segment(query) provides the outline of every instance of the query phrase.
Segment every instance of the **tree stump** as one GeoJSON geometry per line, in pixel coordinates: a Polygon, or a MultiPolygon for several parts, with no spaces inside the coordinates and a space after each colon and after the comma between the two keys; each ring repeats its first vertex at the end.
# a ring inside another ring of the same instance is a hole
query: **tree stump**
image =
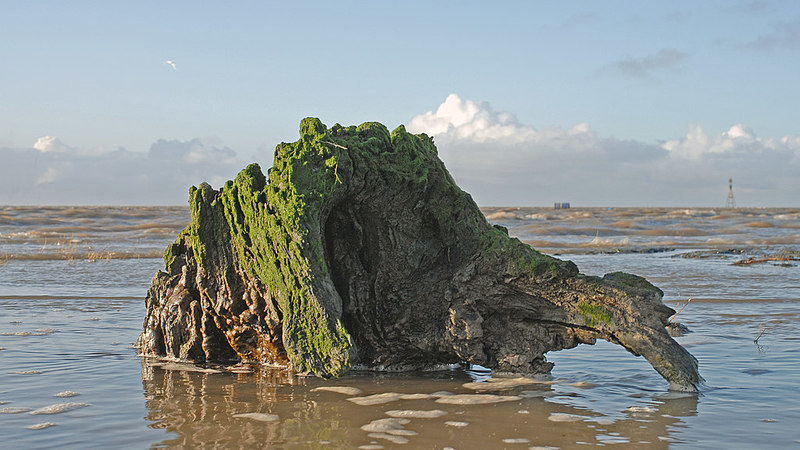
{"type": "Polygon", "coordinates": [[[542,254],[509,235],[503,227],[490,225],[470,196],[458,187],[438,156],[432,139],[424,134],[412,135],[402,125],[391,133],[380,123],[328,128],[316,118],[303,119],[298,142],[278,144],[268,177],[253,163],[217,191],[205,183],[190,189],[191,223],[165,251],[165,270],[155,274],[146,299],[147,315],[137,345],[142,353],[200,362],[244,361],[283,366],[324,377],[341,375],[352,367],[399,371],[429,368],[460,362],[475,363],[497,371],[530,374],[548,373],[552,367],[544,353],[605,339],[646,358],[674,389],[695,390],[701,379],[696,359],[670,337],[665,328],[674,310],[661,303],[663,292],[639,276],[615,272],[601,278],[581,275],[573,263],[542,254]]]}

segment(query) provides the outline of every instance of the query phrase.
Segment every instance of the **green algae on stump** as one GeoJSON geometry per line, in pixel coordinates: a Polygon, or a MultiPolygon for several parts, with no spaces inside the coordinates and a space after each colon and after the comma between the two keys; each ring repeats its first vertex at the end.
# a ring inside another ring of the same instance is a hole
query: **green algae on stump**
{"type": "Polygon", "coordinates": [[[145,353],[195,361],[245,361],[284,366],[300,372],[336,377],[354,366],[385,370],[427,369],[467,360],[505,373],[546,374],[552,367],[543,354],[601,338],[620,344],[633,353],[644,355],[668,381],[692,390],[700,380],[695,359],[669,337],[664,328],[672,310],[661,303],[662,292],[640,277],[617,272],[602,278],[582,276],[573,263],[542,254],[487,221],[470,196],[455,185],[429,136],[408,133],[402,125],[391,132],[378,122],[327,128],[316,118],[301,121],[299,141],[279,144],[267,176],[253,163],[217,191],[204,182],[189,192],[192,222],[165,251],[166,272],[156,274],[147,296],[148,312],[138,346],[145,353]]]}

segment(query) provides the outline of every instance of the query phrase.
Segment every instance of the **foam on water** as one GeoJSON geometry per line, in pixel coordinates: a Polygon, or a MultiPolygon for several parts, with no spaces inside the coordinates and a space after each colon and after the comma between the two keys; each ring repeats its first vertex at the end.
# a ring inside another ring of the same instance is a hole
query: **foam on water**
{"type": "Polygon", "coordinates": [[[507,395],[507,396],[487,394],[456,394],[449,396],[441,397],[434,401],[438,403],[448,404],[469,405],[484,404],[497,403],[520,400],[522,397],[514,395],[507,395]]]}
{"type": "Polygon", "coordinates": [[[542,384],[546,385],[555,383],[555,381],[542,381],[524,377],[520,377],[516,378],[490,378],[483,382],[473,382],[462,384],[465,388],[477,391],[507,390],[522,386],[534,384],[542,384]]]}
{"type": "Polygon", "coordinates": [[[458,428],[462,428],[468,426],[469,424],[468,422],[458,421],[446,421],[444,425],[458,428]]]}
{"type": "Polygon", "coordinates": [[[645,406],[632,406],[624,410],[624,412],[627,412],[636,417],[648,416],[653,414],[657,411],[651,407],[645,406]]]}
{"type": "Polygon", "coordinates": [[[17,414],[24,413],[28,412],[32,410],[32,408],[22,407],[6,407],[4,408],[0,408],[0,414],[17,414]]]}
{"type": "MultiPolygon", "coordinates": [[[[410,423],[410,420],[406,418],[383,418],[374,420],[360,427],[364,431],[375,433],[387,433],[395,435],[406,435],[409,430],[404,430],[404,425],[410,423]]],[[[411,433],[416,434],[412,431],[411,433]]]]}
{"type": "Polygon", "coordinates": [[[43,331],[21,331],[17,332],[6,332],[0,333],[0,336],[16,336],[20,337],[39,336],[43,336],[54,333],[54,331],[45,332],[43,331]]]}
{"type": "Polygon", "coordinates": [[[40,430],[56,426],[56,423],[50,422],[43,422],[45,423],[41,423],[33,425],[28,426],[27,428],[31,430],[40,430]]]}
{"type": "Polygon", "coordinates": [[[34,415],[51,415],[64,413],[70,411],[81,408],[90,406],[90,404],[73,402],[69,402],[67,403],[60,403],[51,405],[31,411],[29,414],[34,415]]]}
{"type": "Polygon", "coordinates": [[[311,392],[322,391],[326,391],[348,395],[357,395],[362,393],[361,389],[355,387],[341,386],[322,386],[311,389],[311,392]]]}
{"type": "Polygon", "coordinates": [[[523,444],[530,443],[530,439],[524,438],[505,438],[501,441],[507,444],[523,444]]]}
{"type": "Polygon", "coordinates": [[[356,404],[364,406],[374,405],[387,403],[399,400],[403,395],[403,394],[391,392],[382,393],[361,397],[355,397],[347,398],[347,400],[356,404]]]}
{"type": "Polygon", "coordinates": [[[434,398],[440,396],[440,395],[433,394],[417,393],[412,393],[410,394],[402,394],[400,398],[400,399],[405,400],[418,400],[434,398]]]}
{"type": "Polygon", "coordinates": [[[585,420],[588,417],[574,414],[562,413],[552,413],[547,419],[554,422],[576,422],[585,420]]]}
{"type": "Polygon", "coordinates": [[[74,397],[80,395],[78,392],[67,390],[69,391],[64,391],[54,394],[55,397],[65,398],[74,397]]]}
{"type": "Polygon", "coordinates": [[[241,418],[250,419],[263,422],[273,422],[279,420],[279,416],[274,414],[263,413],[255,412],[249,413],[241,413],[232,415],[232,417],[237,418],[241,418]]]}
{"type": "Polygon", "coordinates": [[[388,416],[398,418],[435,418],[440,417],[447,414],[447,412],[442,410],[390,410],[385,412],[388,416]]]}

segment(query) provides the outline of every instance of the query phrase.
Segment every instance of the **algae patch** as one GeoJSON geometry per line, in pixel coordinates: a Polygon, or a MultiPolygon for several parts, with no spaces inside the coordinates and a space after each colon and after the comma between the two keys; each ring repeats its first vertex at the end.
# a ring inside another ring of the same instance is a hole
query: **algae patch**
{"type": "Polygon", "coordinates": [[[587,302],[579,302],[578,308],[585,321],[587,326],[594,328],[602,324],[612,323],[612,316],[609,310],[602,306],[591,304],[587,302]]]}

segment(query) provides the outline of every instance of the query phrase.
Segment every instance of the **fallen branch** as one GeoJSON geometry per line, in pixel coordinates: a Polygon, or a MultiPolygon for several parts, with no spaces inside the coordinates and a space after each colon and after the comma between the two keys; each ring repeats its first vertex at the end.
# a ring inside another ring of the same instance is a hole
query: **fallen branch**
{"type": "Polygon", "coordinates": [[[759,329],[759,332],[757,336],[754,340],[753,342],[758,345],[758,341],[762,335],[766,332],[766,327],[762,326],[764,325],[762,324],[759,329]]]}
{"type": "MultiPolygon", "coordinates": [[[[691,296],[681,308],[669,319],[668,323],[672,323],[672,322],[677,315],[681,313],[692,300],[691,296]]],[[[680,303],[677,304],[680,305],[680,303]]]]}

